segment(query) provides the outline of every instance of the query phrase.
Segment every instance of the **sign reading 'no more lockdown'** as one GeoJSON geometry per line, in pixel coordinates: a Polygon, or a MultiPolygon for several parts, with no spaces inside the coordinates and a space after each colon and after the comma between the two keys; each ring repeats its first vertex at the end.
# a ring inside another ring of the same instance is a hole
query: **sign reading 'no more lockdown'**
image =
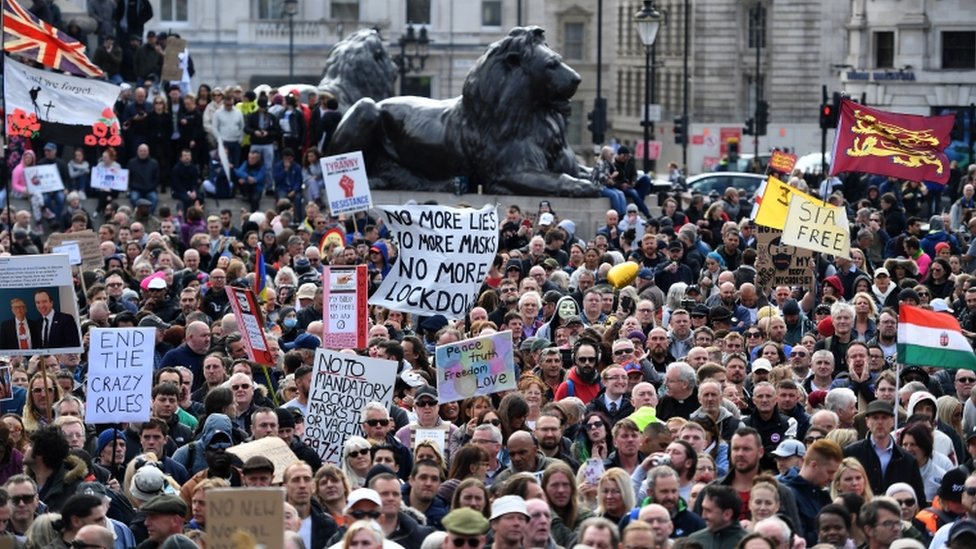
{"type": "Polygon", "coordinates": [[[498,248],[498,217],[495,205],[485,206],[479,210],[434,206],[381,206],[377,208],[398,239],[399,255],[396,263],[370,300],[370,304],[383,306],[389,309],[421,315],[441,314],[449,318],[461,318],[473,306],[479,289],[487,274],[498,248]]]}

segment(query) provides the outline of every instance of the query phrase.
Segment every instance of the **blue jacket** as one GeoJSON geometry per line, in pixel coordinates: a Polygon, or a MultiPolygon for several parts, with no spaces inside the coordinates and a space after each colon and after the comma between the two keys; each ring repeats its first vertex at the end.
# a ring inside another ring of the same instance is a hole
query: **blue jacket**
{"type": "Polygon", "coordinates": [[[262,163],[255,166],[249,165],[246,159],[238,168],[234,170],[235,179],[246,179],[252,176],[255,180],[254,189],[263,192],[266,178],[267,176],[267,168],[262,163]]]}
{"type": "Polygon", "coordinates": [[[791,471],[781,479],[781,484],[791,490],[794,496],[800,521],[795,531],[806,539],[808,546],[812,547],[817,542],[818,536],[816,517],[822,507],[832,502],[826,489],[819,488],[800,476],[798,471],[791,471]]]}
{"type": "Polygon", "coordinates": [[[299,193],[301,190],[303,179],[301,166],[297,162],[292,162],[290,169],[286,170],[283,161],[277,161],[273,168],[273,178],[277,189],[282,189],[288,193],[299,193]]]}

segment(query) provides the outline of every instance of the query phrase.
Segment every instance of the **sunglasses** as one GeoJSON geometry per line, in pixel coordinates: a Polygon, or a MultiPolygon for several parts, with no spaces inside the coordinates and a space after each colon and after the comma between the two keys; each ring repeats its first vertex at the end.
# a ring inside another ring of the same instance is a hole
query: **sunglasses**
{"type": "Polygon", "coordinates": [[[207,449],[210,451],[219,451],[228,449],[233,445],[229,444],[231,443],[221,442],[213,443],[213,442],[208,445],[207,449]]]}
{"type": "Polygon", "coordinates": [[[616,356],[619,356],[627,354],[631,354],[634,353],[635,348],[622,348],[617,350],[616,350],[612,353],[616,356]]]}
{"type": "Polygon", "coordinates": [[[370,419],[365,422],[368,426],[373,427],[381,426],[385,427],[389,425],[390,419],[370,419]]]}
{"type": "Polygon", "coordinates": [[[801,351],[792,351],[790,354],[791,357],[799,357],[804,358],[809,355],[808,354],[807,352],[801,351]]]}
{"type": "Polygon", "coordinates": [[[576,361],[580,363],[594,363],[594,365],[597,361],[597,357],[578,357],[577,356],[576,361]]]}
{"type": "Polygon", "coordinates": [[[452,541],[453,546],[459,548],[463,547],[466,545],[474,549],[480,547],[482,544],[480,539],[476,538],[460,538],[454,537],[452,541]]]}
{"type": "Polygon", "coordinates": [[[252,387],[252,385],[250,384],[240,384],[236,385],[232,385],[231,387],[234,391],[246,389],[252,387]]]}
{"type": "Polygon", "coordinates": [[[432,400],[420,400],[415,402],[415,407],[434,407],[438,405],[436,401],[432,400]]]}
{"type": "Polygon", "coordinates": [[[71,548],[76,549],[104,549],[102,545],[94,544],[90,544],[80,540],[74,540],[69,543],[71,548]]]}
{"type": "Polygon", "coordinates": [[[591,422],[593,423],[588,423],[586,426],[588,430],[593,430],[599,428],[604,427],[604,424],[601,422],[591,422]]]}
{"type": "Polygon", "coordinates": [[[354,510],[349,512],[349,515],[358,520],[362,520],[368,518],[374,520],[380,518],[381,514],[379,511],[372,511],[354,510]]]}
{"type": "Polygon", "coordinates": [[[481,424],[481,425],[490,424],[497,427],[500,426],[501,423],[499,419],[485,419],[481,424]]]}
{"type": "Polygon", "coordinates": [[[803,441],[807,444],[811,444],[815,442],[824,438],[825,437],[818,437],[813,436],[809,437],[805,437],[803,441]]]}
{"type": "Polygon", "coordinates": [[[748,337],[761,337],[761,333],[757,332],[747,332],[746,335],[748,337]]]}
{"type": "Polygon", "coordinates": [[[371,451],[368,449],[360,449],[362,450],[358,450],[350,451],[347,455],[347,457],[352,458],[356,458],[364,455],[368,455],[371,451]]]}
{"type": "Polygon", "coordinates": [[[915,505],[917,501],[913,498],[909,498],[907,499],[898,499],[897,502],[898,502],[900,506],[906,507],[910,507],[915,505]]]}
{"type": "Polygon", "coordinates": [[[36,494],[30,494],[26,495],[18,495],[10,496],[10,501],[15,505],[23,504],[27,504],[32,502],[36,499],[36,494]]]}
{"type": "Polygon", "coordinates": [[[957,378],[956,380],[957,382],[968,383],[976,383],[976,377],[964,377],[962,378],[957,378]]]}
{"type": "Polygon", "coordinates": [[[976,487],[964,487],[964,492],[971,497],[976,497],[976,487]]]}

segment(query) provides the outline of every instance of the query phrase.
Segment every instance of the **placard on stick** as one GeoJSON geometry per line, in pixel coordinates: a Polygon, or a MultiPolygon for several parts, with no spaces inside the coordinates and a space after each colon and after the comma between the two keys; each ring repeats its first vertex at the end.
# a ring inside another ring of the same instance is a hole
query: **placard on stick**
{"type": "Polygon", "coordinates": [[[233,446],[226,451],[239,457],[243,463],[253,456],[262,456],[267,458],[273,463],[275,468],[273,482],[280,484],[283,480],[283,472],[290,465],[298,461],[297,457],[286,443],[280,438],[276,436],[269,436],[258,440],[233,446]]]}
{"type": "Polygon", "coordinates": [[[82,262],[81,265],[83,270],[96,270],[104,267],[104,262],[100,250],[100,241],[96,233],[93,230],[87,229],[82,231],[69,233],[53,233],[49,238],[49,242],[52,246],[59,246],[71,242],[77,242],[80,250],[82,262]]]}
{"type": "Polygon", "coordinates": [[[478,395],[486,395],[516,388],[513,342],[511,331],[496,333],[436,347],[436,371],[438,383],[438,401],[442,404],[461,400],[478,395]]]}
{"type": "Polygon", "coordinates": [[[284,533],[283,505],[285,500],[285,491],[281,488],[239,488],[216,488],[208,490],[206,494],[208,549],[237,549],[231,536],[239,530],[249,533],[254,537],[258,545],[270,549],[283,549],[284,533]]]}
{"type": "Polygon", "coordinates": [[[397,369],[397,362],[337,352],[319,348],[316,353],[308,403],[308,413],[305,419],[304,441],[317,451],[324,462],[340,464],[343,444],[349,436],[363,436],[359,413],[368,402],[375,401],[387,406],[391,404],[397,369]]]}
{"type": "Polygon", "coordinates": [[[86,421],[101,423],[144,422],[151,417],[151,398],[153,367],[153,356],[155,345],[155,328],[92,328],[90,336],[89,368],[87,384],[86,421]]]}
{"type": "Polygon", "coordinates": [[[368,329],[367,316],[368,312],[367,295],[367,269],[365,265],[325,267],[322,278],[323,282],[323,346],[329,349],[358,348],[366,348],[368,329]]]}
{"type": "Polygon", "coordinates": [[[166,41],[161,78],[163,80],[173,81],[177,82],[183,79],[183,70],[180,65],[180,56],[186,49],[187,45],[187,41],[183,39],[173,37],[169,37],[166,41]]]}
{"type": "Polygon", "coordinates": [[[756,286],[769,289],[782,285],[793,287],[798,286],[809,288],[813,286],[813,274],[809,268],[809,263],[813,255],[812,251],[784,244],[781,239],[783,231],[755,224],[756,246],[757,256],[755,266],[757,271],[756,286]]]}

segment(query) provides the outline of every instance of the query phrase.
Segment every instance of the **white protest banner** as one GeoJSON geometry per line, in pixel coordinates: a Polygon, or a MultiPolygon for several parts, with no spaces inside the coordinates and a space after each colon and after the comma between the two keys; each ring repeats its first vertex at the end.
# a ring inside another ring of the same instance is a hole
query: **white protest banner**
{"type": "Polygon", "coordinates": [[[365,348],[367,343],[368,324],[367,319],[368,308],[367,299],[367,269],[365,265],[344,267],[336,266],[332,267],[326,266],[323,273],[323,347],[338,350],[346,348],[365,348]]]}
{"type": "Polygon", "coordinates": [[[372,199],[363,156],[361,150],[349,153],[326,157],[320,160],[324,184],[330,210],[333,215],[369,210],[372,206],[372,199]]]}
{"type": "Polygon", "coordinates": [[[92,168],[91,175],[91,187],[96,189],[125,192],[128,191],[128,183],[129,173],[128,169],[120,168],[108,168],[100,164],[92,168]]]}
{"type": "Polygon", "coordinates": [[[473,307],[479,290],[487,275],[498,248],[498,217],[495,205],[488,205],[478,210],[471,208],[464,209],[440,206],[405,205],[401,206],[378,206],[384,221],[397,236],[399,249],[398,259],[368,302],[373,305],[379,305],[393,310],[421,315],[441,314],[449,318],[461,318],[473,307]]]}
{"type": "Polygon", "coordinates": [[[88,357],[86,420],[99,423],[145,422],[151,417],[151,396],[156,328],[92,328],[90,336],[90,351],[88,357]]]}
{"type": "Polygon", "coordinates": [[[46,164],[40,165],[25,167],[24,172],[28,193],[33,194],[59,191],[65,189],[57,165],[53,164],[46,164]]]}
{"type": "Polygon", "coordinates": [[[848,220],[845,208],[828,205],[820,205],[797,193],[792,193],[781,243],[841,257],[850,258],[850,237],[848,220]]]}
{"type": "Polygon", "coordinates": [[[512,336],[511,331],[505,331],[436,347],[436,365],[438,400],[441,404],[462,400],[477,395],[486,395],[516,388],[516,383],[512,336]]]}
{"type": "Polygon", "coordinates": [[[66,241],[61,245],[52,247],[51,252],[55,254],[64,254],[68,255],[70,265],[80,265],[82,261],[81,253],[79,245],[77,241],[66,241]]]}
{"type": "Polygon", "coordinates": [[[360,413],[365,404],[371,401],[379,402],[385,407],[391,405],[398,364],[393,361],[370,358],[348,353],[341,353],[319,348],[316,352],[308,402],[308,413],[305,418],[304,440],[326,462],[337,464],[341,462],[343,444],[349,436],[363,436],[360,420],[360,413]]]}
{"type": "Polygon", "coordinates": [[[269,549],[282,549],[284,542],[284,511],[285,491],[281,488],[236,488],[215,488],[207,490],[206,503],[208,541],[207,545],[208,549],[234,549],[241,546],[236,542],[234,534],[239,531],[245,532],[251,535],[256,543],[251,546],[269,549]]]}
{"type": "Polygon", "coordinates": [[[439,450],[442,455],[446,455],[446,441],[447,429],[427,429],[419,428],[414,431],[414,451],[418,444],[427,441],[432,442],[439,450]]]}
{"type": "Polygon", "coordinates": [[[0,257],[0,354],[17,355],[83,353],[78,316],[78,304],[68,254],[46,254],[4,257],[0,257]]]}

